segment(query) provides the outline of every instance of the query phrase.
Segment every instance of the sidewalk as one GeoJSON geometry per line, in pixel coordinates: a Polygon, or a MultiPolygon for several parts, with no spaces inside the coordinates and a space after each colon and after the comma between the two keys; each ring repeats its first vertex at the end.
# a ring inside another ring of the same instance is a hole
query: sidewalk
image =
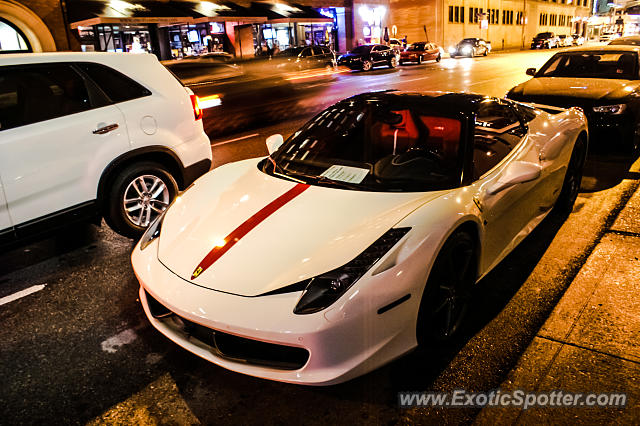
{"type": "Polygon", "coordinates": [[[519,408],[485,407],[475,419],[475,424],[638,424],[640,420],[640,188],[638,188],[591,254],[550,316],[501,386],[501,391],[520,389],[535,392],[560,390],[564,392],[593,393],[618,392],[627,394],[627,408],[578,407],[566,408],[540,407],[523,410],[519,408]]]}

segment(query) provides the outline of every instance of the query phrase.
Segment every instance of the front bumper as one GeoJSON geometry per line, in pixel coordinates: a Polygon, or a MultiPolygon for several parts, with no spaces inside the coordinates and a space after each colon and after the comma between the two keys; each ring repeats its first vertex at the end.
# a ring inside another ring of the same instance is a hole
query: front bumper
{"type": "Polygon", "coordinates": [[[395,272],[393,268],[368,279],[365,291],[356,284],[338,301],[324,311],[307,315],[297,315],[292,312],[300,296],[300,292],[258,297],[244,297],[203,288],[177,276],[157,261],[157,239],[142,252],[137,245],[132,254],[132,263],[140,285],[140,299],[150,323],[168,338],[192,353],[229,370],[262,378],[292,383],[312,385],[328,385],[343,382],[368,372],[402,355],[416,346],[415,331],[415,316],[419,303],[419,297],[415,297],[381,315],[376,311],[398,297],[403,287],[402,283],[390,290],[388,284],[395,272]],[[229,336],[236,336],[242,340],[267,343],[281,348],[285,354],[292,354],[289,348],[308,353],[308,358],[300,368],[295,365],[296,360],[286,359],[282,366],[252,357],[229,356],[201,337],[203,329],[229,336]],[[197,333],[191,333],[172,314],[161,319],[153,315],[150,306],[153,302],[148,295],[179,317],[200,326],[197,333]]]}

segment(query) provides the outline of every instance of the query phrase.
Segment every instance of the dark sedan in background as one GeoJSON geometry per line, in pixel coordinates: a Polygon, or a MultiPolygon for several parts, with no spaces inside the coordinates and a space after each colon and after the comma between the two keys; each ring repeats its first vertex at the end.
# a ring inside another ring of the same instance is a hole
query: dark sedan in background
{"type": "Polygon", "coordinates": [[[537,34],[533,39],[531,45],[531,49],[549,49],[558,47],[558,39],[553,32],[543,32],[537,34]]]}
{"type": "Polygon", "coordinates": [[[292,47],[284,50],[273,56],[272,60],[276,62],[276,66],[280,66],[294,70],[303,70],[316,68],[331,67],[336,66],[336,58],[334,53],[328,46],[314,46],[292,47]]]}
{"type": "Polygon", "coordinates": [[[456,45],[449,48],[449,53],[452,58],[459,56],[464,56],[471,57],[479,55],[486,56],[491,50],[491,43],[483,39],[479,38],[465,38],[456,45]]]}
{"type": "Polygon", "coordinates": [[[622,46],[596,46],[588,48],[574,48],[555,54],[538,72],[533,68],[526,70],[533,78],[511,89],[506,96],[510,99],[520,101],[566,108],[574,106],[582,107],[588,120],[591,144],[590,148],[603,149],[637,155],[640,147],[640,100],[639,47],[622,46]]]}
{"type": "Polygon", "coordinates": [[[338,65],[343,65],[348,67],[353,70],[369,71],[376,66],[387,66],[394,69],[398,64],[398,56],[395,50],[388,46],[379,44],[359,45],[346,54],[338,57],[338,65]]]}
{"type": "Polygon", "coordinates": [[[439,47],[435,44],[427,42],[417,42],[409,45],[405,50],[400,53],[400,58],[399,62],[401,65],[407,63],[412,62],[420,64],[424,61],[430,60],[434,60],[438,62],[441,60],[441,52],[439,47]]]}

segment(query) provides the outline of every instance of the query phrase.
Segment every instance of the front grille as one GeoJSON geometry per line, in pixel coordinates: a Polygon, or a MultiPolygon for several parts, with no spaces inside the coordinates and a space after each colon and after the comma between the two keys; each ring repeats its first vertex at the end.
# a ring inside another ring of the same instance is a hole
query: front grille
{"type": "Polygon", "coordinates": [[[164,306],[145,291],[149,309],[153,316],[165,322],[165,324],[206,346],[213,354],[230,360],[284,370],[296,370],[302,368],[308,360],[309,352],[302,348],[263,342],[238,336],[208,328],[177,315],[164,306]]]}

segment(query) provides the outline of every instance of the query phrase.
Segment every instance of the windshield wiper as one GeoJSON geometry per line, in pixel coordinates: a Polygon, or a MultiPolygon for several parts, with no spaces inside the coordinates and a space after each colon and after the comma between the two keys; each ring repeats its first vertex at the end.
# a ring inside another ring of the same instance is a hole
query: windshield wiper
{"type": "Polygon", "coordinates": [[[304,183],[310,183],[323,185],[327,184],[332,186],[341,187],[349,189],[359,190],[363,190],[363,186],[357,184],[341,181],[334,180],[322,175],[311,175],[295,172],[294,175],[302,178],[307,181],[304,183]]]}
{"type": "Polygon", "coordinates": [[[273,170],[272,174],[298,183],[307,183],[307,182],[288,175],[284,173],[284,169],[276,163],[274,159],[270,156],[266,158],[273,166],[273,170]],[[283,172],[280,172],[275,170],[279,170],[283,172]]]}

